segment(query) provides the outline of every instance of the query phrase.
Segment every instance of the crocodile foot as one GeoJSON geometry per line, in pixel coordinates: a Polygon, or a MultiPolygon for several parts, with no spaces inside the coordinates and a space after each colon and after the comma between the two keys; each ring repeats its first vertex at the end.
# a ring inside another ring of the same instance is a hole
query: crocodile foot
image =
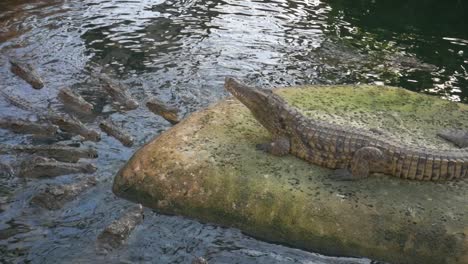
{"type": "Polygon", "coordinates": [[[359,179],[356,177],[354,177],[349,169],[336,169],[332,175],[330,177],[331,179],[339,181],[353,181],[359,179]]]}
{"type": "Polygon", "coordinates": [[[438,136],[452,143],[461,148],[463,148],[468,147],[468,131],[466,130],[457,130],[453,129],[451,130],[444,130],[437,133],[438,136]]]}
{"type": "Polygon", "coordinates": [[[288,154],[290,149],[290,144],[289,139],[288,139],[284,137],[280,137],[270,142],[256,145],[256,149],[259,150],[270,153],[271,154],[277,156],[283,156],[288,154]]]}

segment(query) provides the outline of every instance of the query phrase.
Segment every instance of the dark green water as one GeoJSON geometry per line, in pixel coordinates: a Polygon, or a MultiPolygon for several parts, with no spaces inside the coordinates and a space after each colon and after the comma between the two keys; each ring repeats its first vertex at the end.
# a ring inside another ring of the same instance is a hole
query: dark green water
{"type": "MultiPolygon", "coordinates": [[[[83,146],[95,146],[101,155],[97,160],[99,184],[58,211],[50,212],[30,206],[28,200],[45,185],[74,182],[76,174],[45,180],[20,180],[13,178],[0,178],[1,209],[0,216],[0,261],[17,263],[81,263],[98,262],[189,263],[194,256],[203,256],[213,263],[370,263],[368,259],[356,259],[327,257],[252,239],[233,229],[222,228],[178,217],[161,216],[147,209],[144,223],[135,230],[125,246],[107,255],[98,255],[95,249],[95,238],[103,228],[122,213],[131,204],[114,196],[111,192],[112,177],[138,147],[171,126],[166,122],[143,108],[128,112],[115,111],[99,86],[88,74],[98,65],[114,78],[129,85],[133,96],[142,102],[148,95],[153,95],[180,108],[185,116],[226,96],[221,83],[226,75],[234,75],[250,84],[269,87],[309,84],[350,84],[354,83],[387,84],[431,94],[455,101],[467,102],[468,66],[468,4],[461,1],[300,0],[296,1],[274,1],[146,0],[22,1],[2,0],[0,4],[0,88],[21,97],[39,107],[50,106],[59,111],[64,111],[55,96],[61,87],[69,86],[97,106],[99,116],[110,116],[136,138],[136,145],[131,148],[122,147],[119,142],[104,135],[100,143],[84,142],[83,146]],[[47,86],[41,91],[34,90],[10,73],[6,56],[22,58],[36,65],[47,86]]],[[[31,144],[32,138],[0,130],[0,143],[17,144],[31,144]]],[[[17,109],[0,99],[0,115],[27,118],[32,114],[17,109]]],[[[91,128],[97,128],[98,120],[94,117],[82,120],[91,128]]],[[[13,162],[26,157],[1,156],[0,161],[13,162]]]]}
{"type": "Polygon", "coordinates": [[[438,1],[432,0],[424,1],[406,0],[387,1],[374,1],[368,0],[354,1],[337,0],[328,2],[334,7],[333,15],[342,17],[349,25],[337,26],[335,35],[343,39],[350,38],[349,43],[363,52],[380,52],[393,51],[390,47],[394,48],[406,56],[416,58],[421,62],[433,65],[435,69],[417,69],[420,67],[410,67],[399,76],[388,83],[405,88],[415,91],[436,94],[445,98],[456,101],[467,102],[468,82],[468,29],[468,20],[466,16],[468,9],[468,2],[454,0],[448,1],[438,1]]]}

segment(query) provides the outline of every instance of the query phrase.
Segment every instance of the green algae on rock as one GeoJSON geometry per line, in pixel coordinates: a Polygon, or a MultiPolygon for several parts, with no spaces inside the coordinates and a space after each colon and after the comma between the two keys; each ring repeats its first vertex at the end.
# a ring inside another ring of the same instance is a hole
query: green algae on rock
{"type": "MultiPolygon", "coordinates": [[[[468,263],[468,180],[450,182],[418,182],[376,175],[360,181],[350,182],[335,181],[329,177],[332,171],[305,162],[293,156],[275,157],[256,150],[255,145],[269,140],[268,132],[254,120],[247,108],[234,99],[228,99],[203,111],[196,113],[156,138],[139,150],[116,176],[113,189],[117,195],[135,201],[164,213],[181,215],[212,223],[239,228],[246,233],[259,238],[327,254],[346,256],[362,256],[397,263],[468,263]]],[[[448,148],[453,147],[435,135],[440,129],[453,127],[468,129],[468,106],[396,88],[363,86],[317,86],[275,90],[279,94],[309,117],[346,125],[380,130],[407,143],[436,148],[448,148]]]]}

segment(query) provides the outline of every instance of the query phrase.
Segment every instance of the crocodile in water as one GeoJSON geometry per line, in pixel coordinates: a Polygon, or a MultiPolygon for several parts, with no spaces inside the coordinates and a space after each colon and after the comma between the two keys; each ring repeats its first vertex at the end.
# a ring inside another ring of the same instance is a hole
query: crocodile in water
{"type": "Polygon", "coordinates": [[[94,106],[90,103],[88,102],[80,95],[76,93],[71,89],[67,87],[61,89],[60,90],[57,96],[59,99],[64,105],[64,106],[73,110],[76,111],[86,114],[92,114],[94,109],[94,106]]]}
{"type": "Polygon", "coordinates": [[[21,62],[21,61],[11,58],[9,59],[11,66],[11,71],[18,76],[28,83],[35,89],[41,89],[45,86],[44,85],[43,81],[36,71],[30,64],[21,62]]]}
{"type": "Polygon", "coordinates": [[[35,178],[50,177],[54,177],[62,175],[80,173],[94,173],[97,169],[93,164],[87,163],[70,163],[62,162],[51,159],[40,157],[35,157],[30,160],[26,160],[21,163],[20,168],[18,175],[20,177],[35,178]]]}
{"type": "Polygon", "coordinates": [[[26,111],[36,114],[40,121],[48,122],[59,127],[63,131],[68,133],[77,134],[81,136],[85,139],[97,142],[100,141],[100,134],[96,131],[92,129],[88,128],[79,120],[73,116],[56,112],[49,109],[34,107],[28,102],[22,98],[8,93],[0,89],[0,95],[8,102],[12,105],[26,111]]]}
{"type": "Polygon", "coordinates": [[[58,161],[75,163],[79,161],[80,158],[89,159],[94,159],[98,157],[98,154],[96,150],[92,148],[79,148],[62,145],[8,145],[0,144],[0,154],[15,153],[25,153],[48,157],[54,159],[58,161]]]}

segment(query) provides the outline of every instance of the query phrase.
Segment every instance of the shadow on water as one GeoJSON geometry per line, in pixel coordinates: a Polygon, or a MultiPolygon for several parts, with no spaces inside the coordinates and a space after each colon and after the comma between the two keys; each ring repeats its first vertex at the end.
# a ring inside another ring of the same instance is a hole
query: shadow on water
{"type": "MultiPolygon", "coordinates": [[[[237,76],[252,84],[268,87],[310,84],[368,83],[397,85],[413,90],[437,95],[451,100],[466,102],[468,73],[468,51],[467,20],[463,19],[467,6],[459,1],[425,1],[366,1],[317,0],[277,1],[152,0],[18,1],[8,0],[0,2],[0,88],[21,97],[38,107],[64,110],[56,98],[59,89],[67,85],[97,106],[97,115],[82,120],[89,127],[97,129],[99,118],[109,116],[135,137],[135,147],[125,148],[112,138],[104,136],[102,142],[64,142],[96,147],[99,152],[97,177],[100,183],[58,211],[43,210],[29,204],[30,199],[47,184],[64,184],[76,181],[76,174],[44,180],[27,180],[8,177],[0,178],[0,260],[7,262],[90,262],[94,260],[118,262],[188,263],[194,256],[203,256],[214,263],[369,263],[368,259],[357,259],[326,257],[252,239],[233,229],[223,228],[178,217],[161,216],[147,209],[145,221],[131,235],[125,246],[107,255],[100,255],[95,249],[95,240],[101,230],[130,206],[129,202],[116,198],[111,191],[113,176],[138,147],[169,128],[170,124],[141,107],[131,112],[121,112],[113,108],[96,80],[89,74],[100,69],[130,87],[132,95],[142,103],[150,94],[180,108],[185,116],[226,96],[221,83],[226,75],[237,76]],[[7,56],[22,58],[36,66],[47,86],[42,90],[34,90],[9,72],[7,56]]],[[[0,129],[0,144],[31,144],[34,140],[28,135],[20,136],[0,129]]],[[[17,109],[0,99],[0,116],[30,118],[31,113],[17,109]]],[[[2,155],[0,161],[11,163],[28,157],[2,155]]]]}

